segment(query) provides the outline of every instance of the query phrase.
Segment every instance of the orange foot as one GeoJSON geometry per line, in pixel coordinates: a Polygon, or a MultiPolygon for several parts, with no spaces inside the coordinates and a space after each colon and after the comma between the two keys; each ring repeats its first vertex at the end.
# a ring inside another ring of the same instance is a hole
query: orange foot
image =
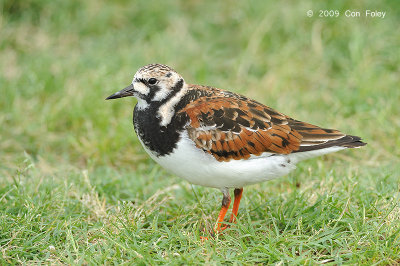
{"type": "MultiPolygon", "coordinates": [[[[236,218],[237,216],[240,203],[242,197],[243,189],[243,188],[238,189],[237,187],[234,191],[234,201],[231,216],[229,222],[231,224],[236,222],[236,218]]],[[[230,227],[230,225],[224,225],[224,226],[220,228],[220,232],[230,227]]]]}
{"type": "MultiPolygon", "coordinates": [[[[223,224],[224,219],[229,207],[231,200],[228,189],[224,189],[223,191],[222,189],[223,195],[222,205],[217,221],[217,225],[212,234],[212,236],[213,236],[220,233],[224,230],[228,228],[231,225],[227,225],[223,224]]],[[[243,188],[236,188],[234,191],[234,197],[235,195],[234,202],[232,212],[229,222],[230,223],[235,223],[238,212],[239,207],[241,198],[242,198],[243,188]]],[[[208,239],[208,237],[200,237],[203,241],[208,239]]]]}

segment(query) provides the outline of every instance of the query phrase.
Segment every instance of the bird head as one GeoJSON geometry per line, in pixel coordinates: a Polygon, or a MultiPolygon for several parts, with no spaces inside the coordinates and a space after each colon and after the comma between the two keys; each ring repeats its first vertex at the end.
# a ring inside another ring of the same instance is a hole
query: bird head
{"type": "Polygon", "coordinates": [[[153,103],[157,102],[161,102],[165,99],[167,99],[169,95],[175,91],[179,91],[185,84],[184,79],[173,69],[167,65],[157,64],[149,64],[139,69],[134,76],[132,83],[127,87],[107,97],[106,100],[115,99],[130,96],[136,97],[138,100],[138,108],[144,108],[153,103]]]}

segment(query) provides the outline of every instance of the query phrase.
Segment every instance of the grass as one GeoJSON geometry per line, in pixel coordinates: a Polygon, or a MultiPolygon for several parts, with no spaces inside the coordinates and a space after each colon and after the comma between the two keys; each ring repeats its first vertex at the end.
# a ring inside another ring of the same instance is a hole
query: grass
{"type": "Polygon", "coordinates": [[[252,263],[317,264],[400,264],[400,140],[399,136],[400,62],[399,6],[393,1],[337,1],[323,4],[316,1],[291,1],[272,3],[261,1],[226,2],[210,1],[48,1],[40,0],[16,1],[5,0],[0,3],[0,92],[0,125],[0,264],[60,263],[65,264],[197,264],[252,263]],[[133,132],[131,118],[134,102],[130,100],[104,102],[105,97],[129,84],[134,73],[140,66],[154,62],[170,64],[190,82],[211,85],[245,94],[298,119],[361,136],[369,144],[361,150],[349,150],[304,162],[289,176],[245,188],[237,224],[214,239],[202,242],[203,229],[212,227],[220,206],[221,194],[218,190],[193,186],[163,170],[148,158],[133,132]],[[346,18],[343,14],[346,9],[363,11],[367,9],[387,11],[386,18],[346,18]],[[337,18],[318,18],[318,9],[338,9],[342,15],[337,18]],[[307,18],[306,11],[314,9],[315,17],[307,18]]]}

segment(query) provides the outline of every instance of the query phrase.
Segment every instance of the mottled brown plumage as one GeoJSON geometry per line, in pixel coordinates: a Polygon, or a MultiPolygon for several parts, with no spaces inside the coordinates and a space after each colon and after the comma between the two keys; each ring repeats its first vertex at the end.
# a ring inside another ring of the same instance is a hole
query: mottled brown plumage
{"type": "Polygon", "coordinates": [[[190,124],[187,128],[189,137],[195,142],[196,146],[211,154],[219,161],[247,159],[253,155],[257,156],[265,152],[276,154],[288,154],[294,152],[305,151],[338,145],[342,145],[355,140],[356,137],[346,135],[337,130],[321,128],[311,124],[295,120],[264,105],[240,95],[214,88],[195,85],[189,85],[190,89],[211,91],[213,95],[200,97],[183,108],[180,112],[186,112],[190,119],[190,124]]]}

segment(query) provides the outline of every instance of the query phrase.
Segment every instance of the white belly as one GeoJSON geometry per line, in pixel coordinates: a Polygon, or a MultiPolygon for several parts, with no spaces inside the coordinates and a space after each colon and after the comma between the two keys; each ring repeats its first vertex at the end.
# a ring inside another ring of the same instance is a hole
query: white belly
{"type": "Polygon", "coordinates": [[[143,147],[153,160],[169,171],[193,184],[209,187],[220,188],[240,188],[249,185],[273,179],[287,174],[296,168],[296,163],[303,160],[344,149],[344,147],[332,147],[314,151],[295,153],[284,155],[273,155],[266,153],[259,156],[253,156],[249,159],[245,160],[232,160],[228,162],[219,162],[211,155],[196,147],[193,141],[189,139],[186,132],[185,132],[177,144],[177,148],[173,152],[166,156],[158,157],[144,146],[142,142],[143,147]]]}
{"type": "Polygon", "coordinates": [[[278,155],[270,156],[270,154],[258,157],[253,157],[247,160],[232,160],[228,162],[219,162],[211,155],[196,147],[193,141],[188,139],[186,132],[179,142],[173,152],[166,156],[158,157],[144,146],[146,151],[156,162],[169,171],[193,184],[217,188],[239,188],[248,185],[272,179],[288,174],[291,170],[295,169],[294,163],[288,163],[289,156],[283,155],[278,155]]]}

